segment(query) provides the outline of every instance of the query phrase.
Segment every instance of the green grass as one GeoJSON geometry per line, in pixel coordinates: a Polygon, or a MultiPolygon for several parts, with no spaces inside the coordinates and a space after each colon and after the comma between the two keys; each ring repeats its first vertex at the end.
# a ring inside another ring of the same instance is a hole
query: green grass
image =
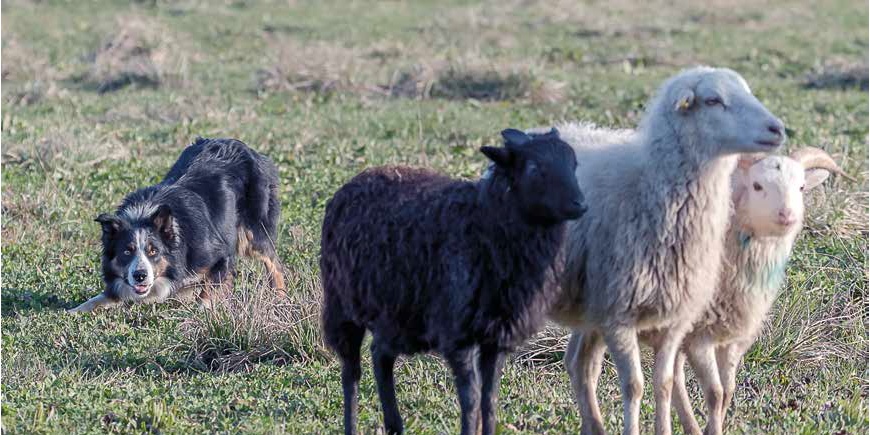
{"type": "MultiPolygon", "coordinates": [[[[317,313],[319,224],[325,202],[344,181],[367,166],[388,163],[428,166],[459,177],[477,177],[486,163],[476,148],[498,143],[501,128],[549,125],[560,120],[584,119],[611,126],[633,127],[656,84],[683,67],[701,63],[732,67],[745,76],[758,97],[788,125],[789,148],[811,144],[828,150],[859,183],[835,179],[807,197],[808,216],[789,268],[787,285],[770,316],[770,325],[748,353],[738,375],[738,391],[725,426],[729,433],[808,434],[862,434],[868,432],[868,181],[867,4],[858,1],[806,2],[646,2],[486,2],[469,5],[464,2],[144,1],[18,1],[3,2],[2,65],[2,425],[4,433],[335,433],[342,427],[339,367],[320,342],[317,313]],[[62,312],[100,291],[97,213],[110,210],[132,189],[157,182],[187,143],[197,136],[237,137],[277,161],[283,182],[279,253],[289,272],[290,298],[276,301],[262,291],[256,265],[225,304],[208,313],[180,302],[75,316],[62,312]],[[117,47],[123,33],[138,54],[131,60],[117,47]]],[[[580,421],[561,362],[566,332],[550,327],[507,364],[500,391],[499,418],[501,433],[578,433],[580,421]]],[[[397,371],[399,401],[409,433],[457,433],[459,412],[448,370],[436,356],[401,359],[397,371]]],[[[621,408],[615,369],[607,362],[598,395],[609,431],[621,429],[621,408]]],[[[361,391],[360,429],[367,434],[382,428],[378,402],[367,356],[361,391]]],[[[648,372],[642,412],[643,433],[652,433],[653,405],[648,372]]],[[[690,393],[700,409],[701,395],[690,374],[690,393]]]]}

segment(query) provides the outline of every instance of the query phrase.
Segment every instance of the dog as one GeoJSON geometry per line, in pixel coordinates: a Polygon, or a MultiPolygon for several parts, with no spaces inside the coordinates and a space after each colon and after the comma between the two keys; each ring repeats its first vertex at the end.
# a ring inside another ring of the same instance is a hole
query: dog
{"type": "Polygon", "coordinates": [[[210,307],[208,285],[232,285],[237,256],[246,255],[263,261],[274,288],[285,291],[283,271],[274,246],[280,210],[278,195],[279,182],[277,168],[269,158],[259,154],[237,139],[198,139],[187,147],[159,184],[140,189],[128,195],[113,214],[100,214],[96,219],[102,226],[102,271],[105,291],[69,311],[86,312],[119,305],[125,302],[140,303],[160,302],[183,294],[185,289],[196,294],[198,284],[206,284],[198,294],[200,303],[210,307]]]}

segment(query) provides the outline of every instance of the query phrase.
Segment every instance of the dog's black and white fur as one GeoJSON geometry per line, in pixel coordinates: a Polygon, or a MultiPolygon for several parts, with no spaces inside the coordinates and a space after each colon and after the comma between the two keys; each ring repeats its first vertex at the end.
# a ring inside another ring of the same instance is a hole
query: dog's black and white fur
{"type": "MultiPolygon", "coordinates": [[[[69,311],[91,311],[97,308],[117,305],[123,302],[160,302],[198,283],[231,285],[237,255],[249,255],[261,260],[270,274],[273,286],[280,290],[284,290],[284,277],[274,246],[280,212],[277,169],[270,159],[257,153],[241,142],[233,139],[199,139],[186,148],[161,183],[135,191],[126,197],[114,214],[102,214],[95,220],[102,225],[102,268],[105,292],[69,311]]],[[[209,294],[204,288],[198,295],[203,303],[209,304],[209,294]]]]}

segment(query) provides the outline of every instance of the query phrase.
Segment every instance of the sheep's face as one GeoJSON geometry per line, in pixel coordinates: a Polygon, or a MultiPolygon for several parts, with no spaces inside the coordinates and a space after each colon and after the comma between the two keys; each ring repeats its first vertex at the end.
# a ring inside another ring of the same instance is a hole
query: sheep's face
{"type": "Polygon", "coordinates": [[[528,223],[548,225],[579,218],[585,211],[584,199],[575,177],[577,164],[575,155],[570,146],[560,139],[555,129],[548,134],[531,137],[518,130],[507,129],[502,133],[505,139],[505,148],[484,147],[480,149],[496,164],[496,171],[508,177],[512,198],[528,223]]]}
{"type": "Polygon", "coordinates": [[[808,186],[804,168],[797,162],[787,157],[779,156],[770,156],[756,162],[750,166],[740,165],[733,175],[735,209],[746,228],[758,237],[783,236],[799,228],[802,223],[804,215],[803,191],[818,184],[808,186]]]}
{"type": "Polygon", "coordinates": [[[708,151],[715,155],[757,152],[771,152],[785,141],[785,130],[782,121],[770,113],[762,103],[754,96],[745,80],[739,74],[727,69],[702,68],[694,70],[677,77],[671,85],[673,108],[679,115],[688,118],[687,128],[692,129],[691,134],[701,136],[699,144],[714,147],[708,151]]]}

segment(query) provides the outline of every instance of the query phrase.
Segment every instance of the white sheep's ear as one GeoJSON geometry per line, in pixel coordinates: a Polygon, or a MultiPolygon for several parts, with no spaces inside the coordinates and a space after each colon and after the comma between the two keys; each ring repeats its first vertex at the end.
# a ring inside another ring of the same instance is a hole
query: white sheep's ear
{"type": "Polygon", "coordinates": [[[678,96],[676,100],[674,110],[678,112],[684,113],[690,110],[694,104],[695,100],[695,95],[692,89],[684,89],[678,92],[678,96]]]}
{"type": "Polygon", "coordinates": [[[805,171],[805,186],[804,191],[812,189],[818,186],[824,182],[830,175],[830,171],[822,168],[810,168],[805,171]]]}

